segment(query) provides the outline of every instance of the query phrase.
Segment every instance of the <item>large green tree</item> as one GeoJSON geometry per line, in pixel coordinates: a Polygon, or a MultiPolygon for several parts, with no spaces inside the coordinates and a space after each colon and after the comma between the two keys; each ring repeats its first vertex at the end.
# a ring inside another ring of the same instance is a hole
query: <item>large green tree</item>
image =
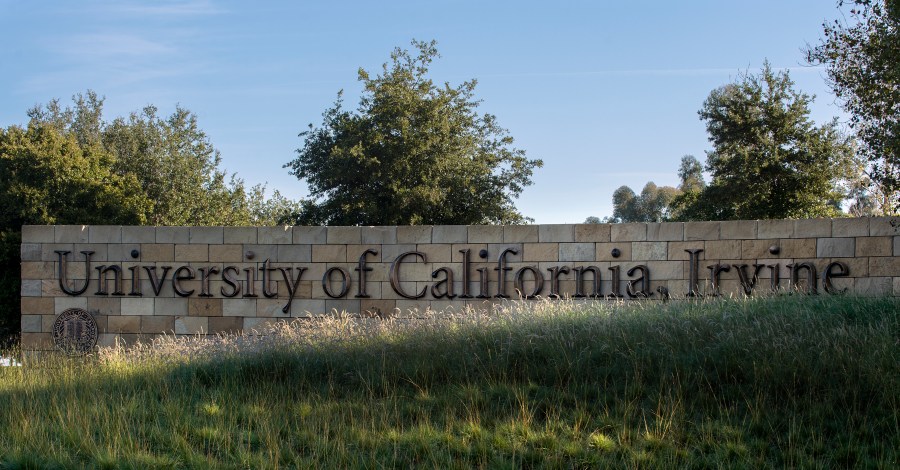
{"type": "Polygon", "coordinates": [[[196,114],[179,106],[169,116],[160,117],[156,107],[151,105],[126,117],[117,117],[111,123],[103,120],[103,98],[92,91],[73,97],[73,106],[63,108],[57,99],[29,110],[30,124],[51,126],[64,135],[71,135],[82,148],[97,147],[108,152],[110,168],[119,175],[131,175],[136,178],[145,195],[152,202],[144,214],[148,224],[155,225],[247,225],[255,222],[250,199],[255,188],[246,190],[242,181],[234,176],[229,177],[220,167],[221,156],[199,124],[196,114]]]}
{"type": "Polygon", "coordinates": [[[145,213],[152,204],[142,191],[137,179],[132,175],[119,175],[111,169],[112,156],[99,145],[79,143],[73,134],[64,135],[51,125],[34,123],[25,128],[14,126],[0,130],[0,342],[17,333],[19,328],[20,248],[22,224],[140,224],[146,222],[145,213]]]}
{"type": "Polygon", "coordinates": [[[809,119],[811,96],[795,90],[787,72],[775,72],[767,62],[758,75],[747,74],[738,81],[713,90],[698,113],[705,122],[713,150],[707,152],[706,170],[712,174],[712,181],[680,209],[680,218],[708,220],[796,218],[838,215],[847,191],[846,182],[853,177],[856,167],[852,142],[839,133],[836,120],[818,127],[809,119]]]}
{"type": "Polygon", "coordinates": [[[860,150],[867,157],[869,164],[867,172],[873,184],[872,201],[879,212],[887,214],[900,212],[900,0],[839,0],[839,8],[847,4],[851,7],[849,14],[850,22],[838,20],[824,24],[824,39],[817,47],[807,49],[808,59],[811,63],[825,65],[831,86],[844,107],[851,115],[851,123],[862,144],[860,150]]]}
{"type": "Polygon", "coordinates": [[[679,193],[678,189],[668,186],[659,187],[654,183],[649,181],[638,195],[629,186],[622,186],[613,192],[613,222],[660,222],[669,219],[669,206],[672,201],[679,193]]]}
{"type": "Polygon", "coordinates": [[[397,48],[375,78],[362,68],[358,71],[363,90],[356,112],[343,109],[340,93],[333,107],[326,110],[321,128],[312,126],[300,135],[305,139],[296,158],[285,166],[299,179],[306,181],[314,202],[307,205],[298,222],[308,224],[367,225],[520,223],[526,220],[515,208],[513,201],[531,181],[533,169],[542,165],[542,161],[526,159],[525,152],[513,147],[513,139],[491,114],[478,114],[479,101],[474,97],[475,80],[467,81],[456,87],[447,84],[437,85],[426,76],[431,63],[438,55],[434,42],[413,42],[416,54],[397,48]]]}

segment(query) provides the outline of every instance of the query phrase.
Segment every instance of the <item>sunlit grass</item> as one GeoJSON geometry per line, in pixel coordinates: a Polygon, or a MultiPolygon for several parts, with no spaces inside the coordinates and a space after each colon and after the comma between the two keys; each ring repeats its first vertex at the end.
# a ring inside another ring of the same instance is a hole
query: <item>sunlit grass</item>
{"type": "Polygon", "coordinates": [[[254,335],[196,339],[166,338],[150,346],[108,349],[81,361],[49,355],[0,372],[0,464],[10,468],[81,467],[177,468],[182,467],[405,467],[488,468],[641,466],[660,467],[894,467],[900,453],[900,302],[890,299],[786,296],[762,299],[623,304],[556,302],[505,305],[490,313],[427,314],[417,319],[372,320],[328,317],[280,327],[254,335]]]}

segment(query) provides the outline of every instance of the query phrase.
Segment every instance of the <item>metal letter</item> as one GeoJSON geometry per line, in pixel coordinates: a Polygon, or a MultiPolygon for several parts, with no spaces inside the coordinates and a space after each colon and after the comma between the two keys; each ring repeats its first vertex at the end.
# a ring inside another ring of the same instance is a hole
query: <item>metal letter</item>
{"type": "Polygon", "coordinates": [[[156,296],[160,295],[163,284],[164,283],[168,272],[173,268],[170,266],[163,266],[163,271],[161,280],[157,275],[156,270],[156,266],[144,266],[145,271],[147,272],[150,279],[151,285],[153,289],[156,296]]]}
{"type": "Polygon", "coordinates": [[[506,271],[510,271],[513,269],[506,266],[505,256],[509,253],[515,255],[519,254],[517,250],[511,248],[507,248],[498,256],[498,266],[493,270],[498,271],[498,292],[496,295],[497,298],[510,298],[506,293],[506,271]]]}
{"type": "Polygon", "coordinates": [[[201,297],[212,297],[212,294],[209,292],[210,288],[210,277],[211,275],[219,273],[219,269],[215,266],[211,266],[207,268],[200,268],[199,270],[201,274],[201,293],[198,295],[201,297]]]}
{"type": "Polygon", "coordinates": [[[446,267],[442,267],[432,272],[432,278],[437,278],[439,273],[444,273],[446,277],[432,285],[431,290],[432,296],[437,299],[442,298],[452,299],[456,297],[454,293],[454,278],[453,271],[446,267]],[[438,288],[441,286],[446,286],[444,292],[439,292],[438,288]]]}
{"type": "Polygon", "coordinates": [[[699,253],[703,252],[703,249],[687,249],[685,250],[689,255],[689,291],[685,296],[694,297],[702,296],[699,286],[699,253]]]}
{"type": "Polygon", "coordinates": [[[576,274],[576,289],[574,297],[577,298],[589,297],[593,298],[600,297],[601,274],[599,268],[595,266],[587,266],[585,267],[575,267],[574,270],[576,274]],[[585,295],[584,290],[584,273],[591,272],[592,274],[592,293],[589,295],[585,295]]]}
{"type": "Polygon", "coordinates": [[[90,274],[91,270],[90,263],[90,256],[95,253],[92,251],[82,251],[81,253],[85,255],[85,278],[84,285],[80,288],[69,289],[67,280],[66,255],[70,253],[69,251],[56,250],[55,252],[58,256],[58,279],[61,290],[68,295],[73,296],[77,296],[82,294],[87,290],[90,280],[90,274]]]}
{"type": "Polygon", "coordinates": [[[298,275],[296,280],[293,279],[293,268],[278,268],[282,275],[289,292],[289,299],[286,305],[282,309],[283,313],[288,313],[290,310],[292,302],[299,289],[299,283],[306,268],[303,267],[298,268],[298,275]]]}
{"type": "Polygon", "coordinates": [[[626,287],[626,291],[630,297],[649,297],[653,295],[649,288],[650,281],[649,270],[646,265],[639,265],[628,270],[627,275],[632,277],[635,271],[641,271],[641,277],[629,281],[626,287]],[[641,288],[635,291],[635,285],[640,281],[641,288]]]}
{"type": "Polygon", "coordinates": [[[366,266],[366,256],[370,254],[377,255],[378,251],[371,249],[366,249],[359,258],[358,266],[355,271],[359,272],[358,287],[358,294],[354,297],[361,298],[368,298],[371,296],[367,294],[366,287],[366,272],[370,272],[374,269],[366,266]]]}
{"type": "Polygon", "coordinates": [[[523,296],[527,299],[532,299],[539,296],[543,288],[544,279],[538,268],[534,266],[526,266],[521,268],[516,272],[514,280],[514,285],[520,296],[523,296]],[[534,288],[530,294],[525,295],[523,274],[527,271],[532,273],[534,280],[534,288]]]}
{"type": "Polygon", "coordinates": [[[173,274],[172,283],[173,289],[178,296],[187,297],[193,294],[195,290],[186,291],[182,289],[180,282],[183,280],[190,280],[195,278],[195,273],[194,269],[188,266],[180,266],[173,274]],[[188,272],[186,275],[181,274],[183,270],[188,272]]]}
{"type": "Polygon", "coordinates": [[[817,275],[815,265],[808,262],[803,263],[794,263],[786,266],[791,270],[791,278],[792,288],[795,290],[799,290],[799,274],[802,269],[807,270],[807,286],[806,290],[807,294],[817,294],[817,275]]]}
{"type": "Polygon", "coordinates": [[[348,282],[351,274],[345,268],[339,267],[332,267],[325,271],[322,280],[322,286],[325,294],[332,298],[341,298],[347,295],[350,287],[348,282]],[[333,272],[338,272],[341,277],[341,290],[336,294],[331,290],[330,283],[333,272]]]}
{"type": "Polygon", "coordinates": [[[108,278],[106,274],[111,271],[115,274],[113,278],[115,290],[112,295],[125,295],[122,289],[122,282],[123,272],[121,266],[117,265],[112,265],[108,266],[102,265],[95,268],[98,272],[98,290],[94,295],[109,295],[107,291],[108,285],[108,278]]]}
{"type": "Polygon", "coordinates": [[[827,265],[822,274],[823,287],[828,294],[842,294],[846,292],[848,288],[840,289],[835,289],[833,285],[832,278],[837,277],[845,277],[850,274],[848,266],[842,262],[836,261],[827,265]],[[840,272],[834,272],[834,268],[839,268],[840,272]]]}
{"type": "Polygon", "coordinates": [[[560,283],[559,274],[568,274],[570,271],[568,267],[562,266],[556,266],[546,269],[551,273],[550,286],[550,290],[549,297],[560,298],[559,289],[559,281],[560,283]]]}
{"type": "Polygon", "coordinates": [[[402,288],[399,273],[399,269],[402,262],[406,257],[411,256],[421,258],[422,262],[427,262],[426,256],[424,253],[417,251],[411,251],[400,254],[392,263],[390,267],[390,284],[396,293],[408,299],[418,299],[426,295],[427,288],[423,287],[419,293],[412,295],[405,292],[402,288]]]}
{"type": "Polygon", "coordinates": [[[223,279],[224,283],[231,287],[231,292],[227,292],[225,286],[220,287],[220,292],[224,297],[231,298],[237,296],[241,291],[241,286],[240,282],[236,277],[240,274],[236,266],[228,266],[223,269],[223,279]]]}

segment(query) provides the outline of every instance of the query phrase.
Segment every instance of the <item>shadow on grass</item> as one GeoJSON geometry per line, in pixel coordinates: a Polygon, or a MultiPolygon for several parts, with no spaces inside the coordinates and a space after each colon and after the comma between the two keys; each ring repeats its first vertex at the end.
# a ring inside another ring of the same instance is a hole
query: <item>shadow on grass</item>
{"type": "Polygon", "coordinates": [[[480,328],[473,325],[320,345],[313,348],[287,348],[246,355],[229,355],[183,364],[53,364],[0,373],[0,408],[9,411],[0,418],[0,462],[9,467],[96,466],[122,467],[287,466],[367,467],[372,466],[550,466],[646,465],[651,466],[877,466],[897,462],[900,437],[897,426],[900,389],[900,310],[895,300],[795,296],[757,300],[681,303],[599,311],[587,309],[551,315],[532,315],[480,328]]]}

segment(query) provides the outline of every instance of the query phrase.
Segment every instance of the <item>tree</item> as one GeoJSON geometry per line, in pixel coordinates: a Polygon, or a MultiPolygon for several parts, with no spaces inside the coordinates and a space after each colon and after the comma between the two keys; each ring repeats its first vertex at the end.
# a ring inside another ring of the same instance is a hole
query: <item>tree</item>
{"type": "Polygon", "coordinates": [[[22,224],[140,224],[145,222],[144,215],[151,204],[143,193],[137,180],[133,175],[117,175],[111,168],[112,157],[98,145],[91,144],[81,145],[73,134],[63,135],[54,126],[43,124],[32,124],[25,129],[15,126],[0,130],[0,239],[0,294],[0,340],[19,332],[20,250],[22,224]]]}
{"type": "Polygon", "coordinates": [[[229,178],[220,168],[221,156],[199,125],[196,114],[179,106],[169,117],[159,117],[157,108],[151,105],[138,112],[131,113],[127,118],[119,117],[107,124],[102,117],[103,99],[90,89],[86,94],[73,96],[74,108],[62,108],[56,98],[44,106],[37,106],[29,110],[30,124],[50,126],[63,135],[71,135],[81,148],[100,148],[108,154],[110,167],[120,176],[131,175],[137,179],[144,194],[153,203],[146,207],[145,218],[151,225],[247,225],[251,224],[250,201],[242,180],[233,175],[229,178]]]}
{"type": "Polygon", "coordinates": [[[714,150],[707,152],[706,168],[712,175],[712,181],[681,208],[680,218],[708,220],[792,218],[831,216],[840,214],[840,204],[846,197],[846,182],[852,177],[855,166],[853,147],[850,140],[839,134],[836,120],[817,128],[809,118],[810,95],[795,91],[787,72],[774,73],[767,61],[759,75],[744,75],[740,81],[712,90],[698,114],[705,122],[714,150]]]}
{"type": "Polygon", "coordinates": [[[847,24],[837,20],[823,24],[825,38],[816,48],[807,48],[807,58],[810,63],[826,67],[830,84],[835,93],[851,116],[851,123],[862,145],[860,150],[870,163],[867,173],[873,184],[874,197],[867,204],[875,204],[883,214],[900,213],[900,64],[900,0],[857,0],[850,2],[839,0],[838,7],[848,3],[854,4],[849,13],[856,23],[847,24]]]}
{"type": "Polygon", "coordinates": [[[648,182],[639,196],[628,186],[622,186],[613,192],[613,203],[614,209],[613,218],[622,222],[661,222],[669,219],[669,205],[679,192],[676,188],[667,186],[658,187],[652,182],[648,182]]]}
{"type": "Polygon", "coordinates": [[[300,134],[304,141],[296,158],[284,166],[298,179],[306,181],[313,199],[297,222],[307,224],[366,225],[522,223],[526,220],[515,208],[513,201],[531,181],[533,169],[542,166],[542,161],[526,159],[524,151],[512,147],[513,139],[492,115],[476,112],[480,102],[474,98],[475,79],[452,88],[448,83],[438,86],[426,77],[429,66],[438,55],[435,42],[412,41],[418,55],[397,48],[391,55],[391,62],[383,65],[382,73],[374,78],[360,68],[358,78],[363,84],[362,96],[355,112],[343,110],[341,92],[334,105],[324,112],[322,127],[309,126],[309,130],[300,134]]]}
{"type": "Polygon", "coordinates": [[[680,183],[678,189],[683,192],[687,192],[702,191],[706,186],[702,173],[704,168],[697,158],[692,155],[686,155],[682,157],[678,172],[680,183]]]}

